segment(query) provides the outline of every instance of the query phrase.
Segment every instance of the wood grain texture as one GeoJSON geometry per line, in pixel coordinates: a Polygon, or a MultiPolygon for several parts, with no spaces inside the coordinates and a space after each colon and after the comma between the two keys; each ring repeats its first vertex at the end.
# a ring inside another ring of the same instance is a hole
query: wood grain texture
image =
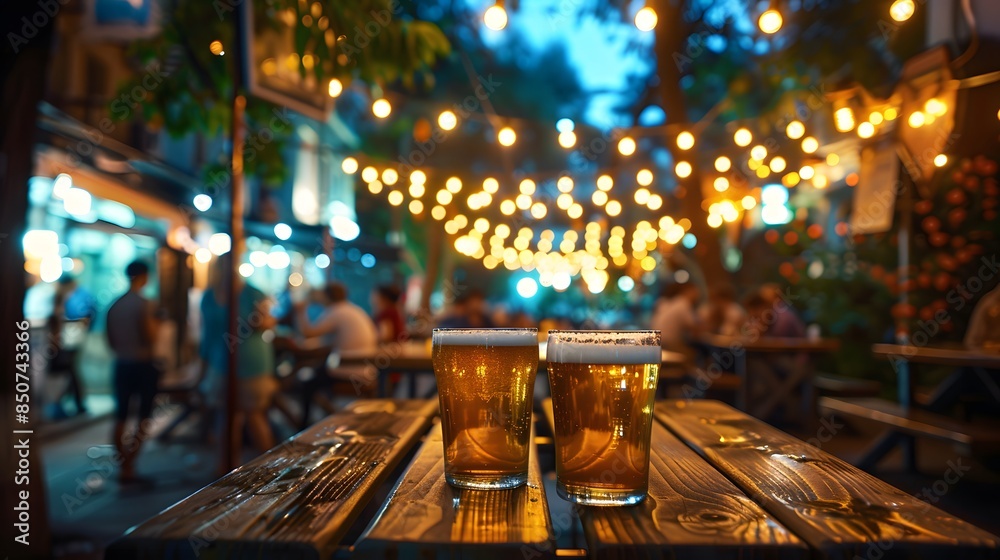
{"type": "Polygon", "coordinates": [[[827,397],[822,397],[819,403],[820,408],[832,411],[845,417],[853,417],[878,423],[906,434],[950,441],[960,445],[968,455],[977,452],[994,451],[1000,448],[1000,423],[991,420],[974,423],[961,421],[942,415],[918,409],[904,410],[902,406],[896,403],[876,398],[839,399],[827,397]]]}
{"type": "Polygon", "coordinates": [[[665,401],[656,404],[656,415],[666,426],[728,477],[748,495],[813,548],[820,557],[843,559],[861,558],[875,560],[895,558],[997,558],[1000,542],[997,538],[881,481],[839,459],[718,401],[665,401]]]}
{"type": "Polygon", "coordinates": [[[920,363],[947,365],[955,367],[979,367],[989,369],[1000,370],[1000,352],[981,349],[974,349],[957,346],[920,346],[889,344],[873,344],[872,349],[873,355],[886,359],[895,361],[899,360],[920,363]]]}
{"type": "Polygon", "coordinates": [[[536,455],[533,451],[529,460],[529,480],[525,486],[504,490],[470,490],[452,488],[445,480],[441,428],[439,424],[432,429],[425,442],[392,493],[385,506],[363,535],[355,549],[358,558],[474,558],[479,559],[534,558],[553,556],[554,538],[536,455]]]}
{"type": "Polygon", "coordinates": [[[329,417],[133,529],[109,548],[105,558],[297,558],[329,558],[341,537],[399,461],[426,430],[437,409],[437,401],[376,401],[359,401],[345,411],[329,417]]]}
{"type": "MultiPolygon", "coordinates": [[[[808,548],[794,535],[758,506],[719,472],[658,423],[654,422],[652,429],[648,497],[638,505],[626,507],[575,507],[582,522],[591,558],[608,559],[659,558],[681,560],[690,558],[737,559],[775,558],[788,559],[804,559],[809,557],[808,548]]],[[[552,408],[547,399],[542,409],[551,417],[552,408]]]]}

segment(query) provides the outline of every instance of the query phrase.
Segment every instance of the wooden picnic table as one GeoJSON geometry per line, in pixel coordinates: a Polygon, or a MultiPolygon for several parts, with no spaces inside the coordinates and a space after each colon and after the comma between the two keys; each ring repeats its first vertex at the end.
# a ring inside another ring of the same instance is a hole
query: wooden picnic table
{"type": "Polygon", "coordinates": [[[907,469],[916,470],[916,437],[927,437],[945,440],[957,444],[966,454],[973,454],[981,450],[1000,451],[1000,422],[978,423],[957,420],[949,415],[950,410],[959,399],[969,394],[989,397],[995,404],[1000,404],[1000,352],[956,346],[924,346],[889,344],[874,344],[872,348],[873,355],[890,361],[897,376],[897,402],[874,399],[840,399],[824,398],[820,404],[823,408],[848,416],[873,421],[889,428],[865,453],[858,466],[871,470],[887,454],[898,446],[902,448],[907,469]],[[950,366],[954,372],[935,387],[925,403],[917,403],[915,397],[915,381],[921,364],[927,365],[950,366]]]}
{"type": "Polygon", "coordinates": [[[816,408],[815,369],[811,362],[815,355],[833,352],[840,348],[839,340],[821,338],[749,337],[703,334],[696,339],[696,343],[707,349],[710,358],[717,362],[726,360],[720,353],[727,355],[732,362],[731,366],[738,379],[736,391],[736,405],[741,410],[747,411],[759,418],[768,418],[778,406],[791,401],[793,392],[800,391],[802,424],[808,425],[814,421],[816,408]],[[750,394],[751,382],[765,384],[768,389],[766,397],[751,404],[750,394]],[[787,364],[789,371],[779,373],[776,369],[774,355],[803,356],[801,360],[792,360],[787,364]],[[750,363],[754,366],[751,380],[750,363]]]}
{"type": "MultiPolygon", "coordinates": [[[[528,484],[514,489],[488,491],[455,489],[444,482],[440,427],[432,421],[437,403],[431,400],[360,400],[133,529],[108,548],[107,559],[255,558],[342,559],[409,558],[550,558],[571,556],[601,558],[845,559],[895,557],[997,559],[1000,555],[999,539],[721,402],[665,400],[655,406],[648,497],[634,507],[571,507],[571,517],[551,515],[552,480],[540,463],[552,438],[533,434],[528,484]],[[577,527],[582,527],[584,541],[571,547],[558,548],[577,527]],[[415,451],[406,469],[397,469],[415,451]]],[[[551,402],[541,404],[551,426],[551,402]]],[[[546,423],[535,423],[536,431],[548,431],[546,423]]]]}

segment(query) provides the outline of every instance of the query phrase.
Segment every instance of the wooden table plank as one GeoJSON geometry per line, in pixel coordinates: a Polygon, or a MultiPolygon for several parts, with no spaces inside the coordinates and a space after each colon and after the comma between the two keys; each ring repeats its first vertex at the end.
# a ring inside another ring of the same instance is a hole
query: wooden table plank
{"type": "MultiPolygon", "coordinates": [[[[746,496],[719,472],[658,423],[653,422],[648,497],[638,505],[627,507],[575,507],[581,519],[591,557],[604,559],[663,558],[682,560],[687,558],[740,559],[770,558],[793,559],[808,558],[809,552],[805,544],[746,496]]],[[[542,409],[551,417],[551,399],[546,399],[542,409]]]]}
{"type": "Polygon", "coordinates": [[[109,548],[105,558],[304,558],[329,558],[339,541],[385,479],[426,430],[437,409],[437,401],[403,401],[359,401],[341,413],[334,414],[133,529],[109,548]]]}
{"type": "Polygon", "coordinates": [[[885,558],[910,557],[997,558],[1000,542],[997,538],[881,481],[839,459],[718,401],[665,401],[656,404],[657,418],[820,554],[827,558],[885,558]]]}
{"type": "Polygon", "coordinates": [[[536,452],[532,452],[529,461],[529,480],[525,486],[506,490],[472,490],[452,488],[444,479],[444,464],[441,428],[438,423],[432,430],[418,453],[393,491],[388,501],[362,537],[354,551],[359,558],[474,558],[478,559],[535,558],[552,556],[554,539],[536,452]]]}
{"type": "Polygon", "coordinates": [[[874,344],[871,351],[875,356],[892,361],[903,361],[951,366],[956,367],[977,367],[1000,370],[1000,352],[977,348],[968,348],[960,346],[921,346],[890,344],[874,344]]]}

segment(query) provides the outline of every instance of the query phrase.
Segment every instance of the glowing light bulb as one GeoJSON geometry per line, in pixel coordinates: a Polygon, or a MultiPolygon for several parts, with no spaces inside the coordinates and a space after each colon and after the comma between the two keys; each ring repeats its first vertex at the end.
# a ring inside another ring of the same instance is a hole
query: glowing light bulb
{"type": "Polygon", "coordinates": [[[767,149],[762,145],[755,145],[751,150],[750,154],[752,158],[758,160],[762,160],[766,158],[767,154],[767,149]]]}
{"type": "Polygon", "coordinates": [[[635,152],[636,148],[636,144],[635,140],[627,136],[620,139],[618,143],[618,149],[619,153],[625,156],[630,156],[635,152]]]}
{"type": "Polygon", "coordinates": [[[853,129],[855,125],[855,119],[853,111],[850,107],[841,107],[834,112],[835,127],[840,132],[847,132],[853,129]]]}
{"type": "Polygon", "coordinates": [[[558,142],[560,146],[566,149],[569,149],[574,147],[577,141],[576,133],[571,130],[567,130],[559,133],[558,138],[558,142]]]}
{"type": "Polygon", "coordinates": [[[641,169],[636,176],[636,180],[639,185],[644,186],[649,186],[653,181],[653,174],[650,170],[646,169],[641,169]]]}
{"type": "Polygon", "coordinates": [[[497,4],[487,9],[484,15],[484,22],[487,27],[493,30],[498,31],[504,29],[508,22],[508,16],[503,6],[497,4]]]}
{"type": "Polygon", "coordinates": [[[224,55],[224,47],[221,41],[215,40],[210,43],[209,48],[210,51],[213,55],[220,56],[224,55]]]}
{"type": "Polygon", "coordinates": [[[731,161],[728,157],[724,156],[719,156],[715,161],[715,168],[718,172],[723,173],[729,171],[731,168],[731,161]]]}
{"type": "Polygon", "coordinates": [[[605,192],[610,191],[613,187],[613,179],[608,175],[602,175],[597,178],[596,185],[598,189],[605,192]]]}
{"type": "Polygon", "coordinates": [[[758,26],[765,34],[773,34],[780,30],[783,23],[783,18],[778,10],[770,9],[761,14],[758,20],[758,26]]]}
{"type": "Polygon", "coordinates": [[[378,118],[382,119],[386,118],[390,115],[392,108],[390,102],[383,98],[374,101],[372,105],[372,113],[378,118]]]}
{"type": "Polygon", "coordinates": [[[677,137],[676,142],[677,146],[682,150],[689,150],[694,146],[695,142],[695,137],[689,132],[685,131],[680,133],[677,137]]]}
{"type": "Polygon", "coordinates": [[[457,125],[458,119],[454,112],[446,110],[439,114],[437,122],[441,129],[448,131],[453,130],[457,125]]]}
{"type": "Polygon", "coordinates": [[[724,177],[719,177],[714,180],[713,185],[714,189],[718,192],[724,192],[728,189],[730,184],[728,179],[724,177]]]}
{"type": "Polygon", "coordinates": [[[340,96],[343,91],[343,84],[338,78],[334,78],[329,81],[328,86],[328,94],[331,98],[335,98],[340,96]]]}
{"type": "Polygon", "coordinates": [[[804,153],[810,154],[815,153],[818,149],[819,145],[817,140],[813,137],[805,137],[802,142],[802,149],[804,153]]]}
{"type": "Polygon", "coordinates": [[[772,172],[778,173],[782,172],[786,167],[786,161],[781,156],[775,156],[771,161],[769,166],[772,172]]]}
{"type": "Polygon", "coordinates": [[[346,157],[342,162],[342,169],[345,173],[349,174],[353,174],[357,172],[359,166],[358,162],[355,158],[351,157],[346,157]]]}
{"type": "Polygon", "coordinates": [[[911,18],[915,12],[915,5],[913,0],[895,0],[890,7],[890,15],[892,19],[898,22],[903,22],[911,18]]]}
{"type": "Polygon", "coordinates": [[[948,161],[948,157],[944,154],[938,154],[933,161],[935,166],[940,168],[945,166],[948,161]]]}
{"type": "Polygon", "coordinates": [[[514,130],[510,127],[503,127],[498,133],[498,142],[502,145],[506,147],[512,146],[516,141],[516,134],[514,130]]]}
{"type": "Polygon", "coordinates": [[[800,121],[794,120],[787,125],[785,130],[787,137],[791,139],[796,140],[802,137],[805,132],[805,127],[800,121]]]}
{"type": "Polygon", "coordinates": [[[752,133],[748,129],[744,128],[739,128],[734,134],[734,140],[735,144],[741,147],[746,147],[751,143],[753,138],[752,133]]]}
{"type": "Polygon", "coordinates": [[[857,129],[857,133],[859,137],[865,139],[870,138],[874,135],[875,131],[875,126],[871,123],[866,121],[860,124],[857,129]]]}
{"type": "Polygon", "coordinates": [[[676,175],[680,178],[686,178],[690,176],[693,170],[692,166],[689,162],[685,161],[679,161],[675,166],[675,171],[676,175]]]}
{"type": "Polygon", "coordinates": [[[639,10],[636,14],[634,20],[634,24],[640,31],[647,32],[653,30],[656,26],[658,21],[658,17],[654,9],[647,6],[639,10]]]}

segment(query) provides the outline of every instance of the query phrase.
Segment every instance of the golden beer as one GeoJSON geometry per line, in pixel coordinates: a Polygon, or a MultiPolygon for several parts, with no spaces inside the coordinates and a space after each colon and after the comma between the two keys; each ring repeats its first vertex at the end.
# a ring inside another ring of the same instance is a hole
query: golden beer
{"type": "Polygon", "coordinates": [[[537,372],[539,355],[536,329],[434,329],[432,359],[438,388],[445,460],[445,473],[447,482],[456,487],[486,489],[517,487],[527,481],[534,382],[537,372]]]}
{"type": "Polygon", "coordinates": [[[627,505],[639,503],[647,494],[651,425],[661,354],[659,331],[617,332],[573,331],[550,331],[547,352],[548,367],[555,425],[557,492],[563,499],[588,505],[627,505]]]}

